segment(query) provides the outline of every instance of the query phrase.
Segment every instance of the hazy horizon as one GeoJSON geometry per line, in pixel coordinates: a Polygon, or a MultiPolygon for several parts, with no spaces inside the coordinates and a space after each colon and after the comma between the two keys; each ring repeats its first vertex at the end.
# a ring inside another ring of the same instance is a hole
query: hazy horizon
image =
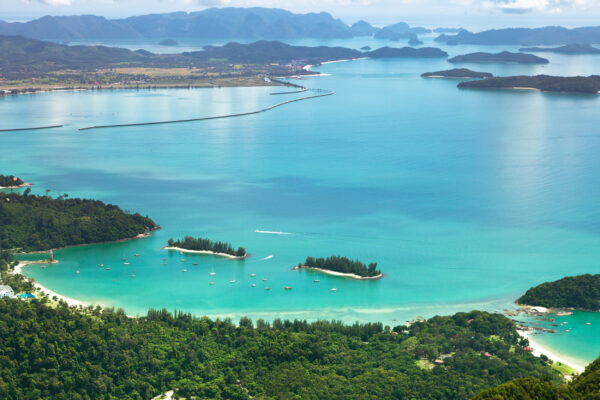
{"type": "Polygon", "coordinates": [[[296,2],[242,1],[228,1],[152,0],[146,3],[135,0],[126,3],[118,0],[91,0],[85,3],[78,0],[7,0],[0,11],[0,20],[11,22],[24,22],[47,15],[59,16],[88,14],[101,16],[111,19],[125,18],[138,15],[184,11],[189,12],[201,11],[208,8],[239,7],[259,7],[284,9],[296,13],[327,12],[348,24],[363,19],[376,26],[381,26],[402,21],[414,26],[439,27],[462,27],[475,31],[491,28],[514,27],[536,27],[554,25],[573,27],[599,25],[600,5],[599,1],[533,0],[499,0],[489,1],[467,0],[426,1],[418,4],[412,0],[404,0],[399,4],[384,0],[366,1],[355,1],[325,0],[318,3],[311,1],[296,2]]]}

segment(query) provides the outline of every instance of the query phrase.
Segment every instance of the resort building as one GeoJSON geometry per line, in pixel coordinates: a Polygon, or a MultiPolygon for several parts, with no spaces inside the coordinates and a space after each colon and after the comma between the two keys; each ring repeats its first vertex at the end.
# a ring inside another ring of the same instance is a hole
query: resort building
{"type": "Polygon", "coordinates": [[[4,285],[0,285],[0,299],[6,297],[11,298],[15,298],[15,295],[13,290],[10,286],[4,285]]]}

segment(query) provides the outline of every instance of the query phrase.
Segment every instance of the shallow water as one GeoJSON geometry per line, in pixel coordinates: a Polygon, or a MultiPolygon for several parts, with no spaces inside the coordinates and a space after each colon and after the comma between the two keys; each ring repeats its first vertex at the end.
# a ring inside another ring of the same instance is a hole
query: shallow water
{"type": "MultiPolygon", "coordinates": [[[[498,311],[512,306],[512,301],[531,286],[568,275],[598,272],[600,220],[598,174],[600,170],[599,97],[586,95],[547,94],[531,91],[482,91],[457,89],[455,80],[419,78],[420,73],[452,67],[444,60],[364,60],[324,65],[318,70],[332,75],[302,80],[306,86],[336,90],[335,96],[294,103],[266,113],[239,118],[170,125],[78,131],[83,126],[199,117],[256,110],[300,95],[269,96],[273,88],[238,88],[44,93],[0,98],[0,129],[65,123],[65,128],[0,134],[0,170],[35,183],[34,191],[96,198],[151,216],[163,229],[146,239],[114,244],[74,248],[55,252],[60,263],[47,268],[29,267],[24,272],[62,295],[125,309],[129,314],[143,314],[150,307],[183,310],[210,316],[360,320],[398,324],[408,319],[479,309],[498,311]],[[309,256],[327,256],[333,253],[378,263],[386,277],[377,281],[356,281],[290,268],[309,256]],[[227,241],[246,248],[253,256],[243,261],[162,251],[168,238],[189,235],[227,241]],[[125,256],[132,262],[126,267],[120,259],[125,256]]],[[[593,56],[566,57],[547,55],[553,62],[547,66],[483,65],[467,67],[499,74],[557,73],[568,75],[592,73],[600,58],[593,56]]],[[[594,333],[580,347],[597,339],[600,324],[593,324],[594,333]]],[[[453,54],[483,48],[451,47],[453,54]]],[[[566,353],[570,344],[556,340],[566,353]]]]}

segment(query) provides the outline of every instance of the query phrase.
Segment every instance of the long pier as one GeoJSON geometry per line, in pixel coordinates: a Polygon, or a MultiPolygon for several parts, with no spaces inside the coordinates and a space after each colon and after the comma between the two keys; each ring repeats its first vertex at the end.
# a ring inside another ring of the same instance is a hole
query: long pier
{"type": "Polygon", "coordinates": [[[5,132],[24,131],[37,130],[48,129],[59,128],[64,126],[62,125],[54,125],[50,126],[35,127],[23,128],[18,128],[4,129],[0,129],[0,132],[5,132]]]}
{"type": "Polygon", "coordinates": [[[238,117],[252,115],[266,112],[285,105],[296,102],[333,95],[336,92],[320,89],[315,89],[314,91],[321,94],[312,95],[279,103],[272,106],[255,111],[217,116],[197,118],[165,121],[147,122],[123,124],[105,125],[101,125],[79,128],[79,131],[98,129],[141,126],[155,125],[179,123],[202,121],[238,117]]]}

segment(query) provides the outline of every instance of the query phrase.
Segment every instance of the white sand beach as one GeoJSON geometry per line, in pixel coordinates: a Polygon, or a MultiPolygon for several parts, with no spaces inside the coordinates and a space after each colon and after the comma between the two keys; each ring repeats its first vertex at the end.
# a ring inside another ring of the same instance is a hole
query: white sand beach
{"type": "MultiPolygon", "coordinates": [[[[51,290],[36,282],[34,282],[34,287],[46,295],[51,299],[54,297],[65,302],[70,306],[74,306],[76,307],[80,306],[85,307],[89,305],[84,302],[61,295],[51,290]]],[[[24,267],[31,265],[41,264],[38,262],[26,262],[20,261],[14,268],[14,274],[21,274],[24,267]]]]}
{"type": "Polygon", "coordinates": [[[207,254],[226,257],[232,259],[243,259],[248,257],[250,255],[246,254],[246,255],[241,257],[228,254],[224,253],[219,253],[211,251],[191,250],[175,247],[167,247],[169,246],[161,248],[164,250],[178,251],[183,253],[202,254],[207,254]]]}
{"type": "Polygon", "coordinates": [[[306,269],[314,270],[330,275],[336,276],[347,277],[358,280],[373,280],[382,278],[385,275],[381,274],[371,277],[365,277],[350,273],[344,273],[318,268],[307,267],[303,266],[299,268],[297,266],[292,269],[306,269]]]}
{"type": "Polygon", "coordinates": [[[566,359],[565,357],[560,355],[555,351],[547,347],[542,345],[531,336],[533,336],[530,331],[518,330],[519,335],[529,340],[530,346],[532,349],[532,354],[539,357],[542,354],[546,355],[549,359],[555,362],[559,362],[572,368],[579,373],[581,373],[585,370],[585,366],[566,359]]]}

